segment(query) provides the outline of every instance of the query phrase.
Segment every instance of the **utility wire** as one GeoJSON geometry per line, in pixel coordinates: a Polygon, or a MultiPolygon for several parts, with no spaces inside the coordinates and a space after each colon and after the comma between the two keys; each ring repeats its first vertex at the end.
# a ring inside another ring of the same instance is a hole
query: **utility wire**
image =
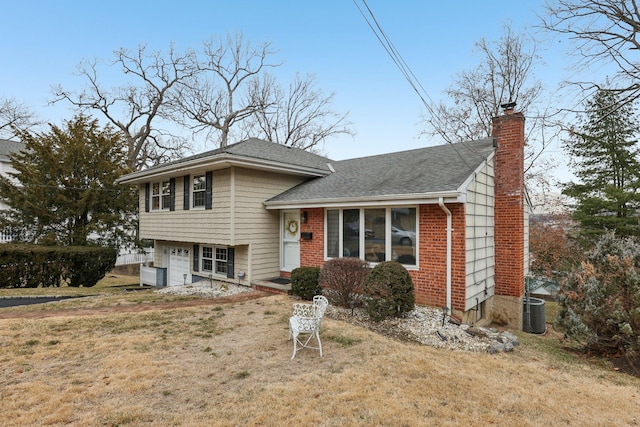
{"type": "MultiPolygon", "coordinates": [[[[438,124],[443,129],[445,129],[441,118],[433,106],[435,104],[409,66],[384,31],[375,16],[373,12],[365,0],[362,1],[368,13],[365,13],[356,0],[353,0],[353,2],[378,40],[416,93],[431,116],[438,124]]],[[[451,144],[457,154],[469,169],[472,169],[464,157],[458,150],[455,144],[451,144]]],[[[465,142],[461,144],[473,152],[477,152],[465,142]]]]}
{"type": "Polygon", "coordinates": [[[439,119],[432,106],[434,103],[424,88],[402,56],[381,27],[375,16],[365,0],[362,1],[367,10],[368,14],[364,12],[356,0],[353,1],[355,5],[378,40],[401,72],[412,88],[416,93],[431,115],[439,119]]]}

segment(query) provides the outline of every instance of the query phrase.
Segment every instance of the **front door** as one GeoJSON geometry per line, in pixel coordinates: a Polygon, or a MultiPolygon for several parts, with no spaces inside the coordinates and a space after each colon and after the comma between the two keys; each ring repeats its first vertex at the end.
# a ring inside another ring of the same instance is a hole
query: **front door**
{"type": "Polygon", "coordinates": [[[282,245],[281,270],[289,272],[300,266],[300,246],[299,242],[300,236],[300,215],[299,210],[282,211],[282,222],[281,227],[282,245]]]}
{"type": "Polygon", "coordinates": [[[169,286],[176,286],[191,283],[190,264],[190,252],[189,248],[175,247],[170,247],[169,262],[169,286]]]}

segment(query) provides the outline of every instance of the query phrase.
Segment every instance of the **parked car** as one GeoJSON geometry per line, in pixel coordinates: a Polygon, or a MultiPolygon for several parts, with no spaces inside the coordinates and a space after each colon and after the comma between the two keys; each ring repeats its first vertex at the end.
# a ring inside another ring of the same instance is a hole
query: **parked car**
{"type": "Polygon", "coordinates": [[[403,246],[413,246],[416,237],[416,233],[411,231],[407,231],[395,226],[391,226],[392,240],[392,244],[399,244],[403,246]]]}

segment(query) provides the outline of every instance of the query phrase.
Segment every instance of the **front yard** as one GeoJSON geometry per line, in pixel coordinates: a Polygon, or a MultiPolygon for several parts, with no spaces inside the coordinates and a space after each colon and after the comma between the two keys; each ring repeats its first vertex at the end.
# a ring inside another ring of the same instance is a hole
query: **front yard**
{"type": "MultiPolygon", "coordinates": [[[[287,322],[293,300],[284,294],[231,303],[208,302],[203,306],[162,308],[134,312],[116,311],[115,307],[134,307],[180,299],[146,292],[101,292],[104,296],[50,304],[37,310],[101,307],[100,314],[77,316],[72,312],[40,319],[11,318],[0,319],[0,422],[18,426],[43,425],[163,426],[258,425],[391,426],[436,425],[640,425],[640,380],[562,350],[556,336],[519,335],[522,343],[514,352],[494,355],[442,350],[389,338],[345,322],[324,318],[322,332],[324,358],[307,348],[290,361],[292,345],[287,339],[287,322]]],[[[17,315],[31,309],[8,309],[17,315]]]]}

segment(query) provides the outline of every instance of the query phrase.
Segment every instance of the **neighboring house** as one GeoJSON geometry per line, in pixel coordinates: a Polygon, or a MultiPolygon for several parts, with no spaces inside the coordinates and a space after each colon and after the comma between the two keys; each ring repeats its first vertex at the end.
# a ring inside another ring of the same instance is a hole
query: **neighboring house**
{"type": "Polygon", "coordinates": [[[126,175],[120,183],[138,185],[140,192],[140,237],[155,240],[155,272],[149,275],[149,284],[176,285],[209,279],[226,280],[252,286],[277,277],[289,277],[292,270],[300,266],[320,266],[328,259],[345,256],[359,257],[373,264],[387,260],[396,260],[405,266],[414,280],[416,303],[448,308],[466,324],[495,321],[522,329],[522,301],[528,262],[528,209],[524,186],[524,116],[510,110],[494,120],[494,138],[340,161],[333,161],[309,152],[255,139],[251,139],[219,149],[126,175]]]}
{"type": "MultiPolygon", "coordinates": [[[[15,141],[0,139],[0,175],[8,177],[8,173],[15,172],[11,165],[9,157],[12,153],[22,151],[24,148],[24,144],[15,141]]],[[[0,243],[5,243],[11,241],[13,238],[13,234],[10,230],[0,229],[0,243]]],[[[0,199],[0,211],[8,208],[7,204],[0,199]]]]}

